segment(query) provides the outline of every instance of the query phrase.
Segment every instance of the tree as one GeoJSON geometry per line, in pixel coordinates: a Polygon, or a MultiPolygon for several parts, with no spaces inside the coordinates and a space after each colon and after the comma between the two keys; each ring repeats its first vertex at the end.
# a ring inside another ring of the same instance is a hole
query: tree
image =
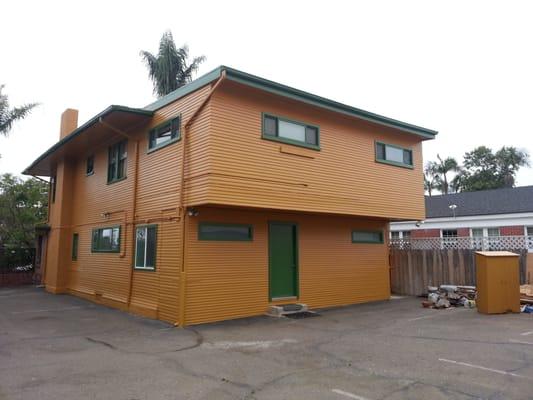
{"type": "Polygon", "coordinates": [[[427,191],[429,196],[432,196],[432,190],[438,189],[437,180],[436,164],[433,160],[425,164],[426,165],[424,169],[424,187],[425,191],[427,191]]]}
{"type": "Polygon", "coordinates": [[[35,225],[46,221],[47,215],[48,189],[48,185],[44,182],[35,178],[31,178],[24,181],[10,174],[0,175],[0,246],[4,246],[14,248],[33,248],[35,245],[35,225]]]}
{"type": "Polygon", "coordinates": [[[150,78],[154,86],[154,94],[161,97],[179,88],[192,80],[192,74],[197,71],[201,63],[205,61],[205,56],[195,57],[189,65],[189,49],[185,44],[180,48],[176,47],[173,37],[170,31],[166,31],[163,35],[160,41],[158,53],[155,55],[147,51],[141,51],[140,54],[148,69],[150,78]]]}
{"type": "Polygon", "coordinates": [[[464,158],[463,167],[454,179],[454,185],[458,191],[472,191],[494,189],[506,187],[514,187],[515,183],[515,177],[520,167],[529,165],[529,156],[527,152],[523,150],[519,150],[511,146],[510,147],[504,146],[495,153],[489,148],[485,146],[480,146],[469,152],[465,153],[464,158]]]}
{"type": "Polygon", "coordinates": [[[9,101],[7,95],[2,93],[4,85],[0,85],[0,134],[6,136],[7,136],[12,127],[13,123],[26,117],[30,113],[33,108],[37,106],[37,103],[30,103],[17,107],[10,109],[9,101]]]}
{"type": "Polygon", "coordinates": [[[457,171],[459,167],[458,162],[454,158],[450,157],[443,159],[437,154],[438,161],[430,163],[432,172],[434,176],[435,182],[435,186],[441,193],[445,194],[449,194],[450,186],[448,177],[448,173],[457,171]]]}

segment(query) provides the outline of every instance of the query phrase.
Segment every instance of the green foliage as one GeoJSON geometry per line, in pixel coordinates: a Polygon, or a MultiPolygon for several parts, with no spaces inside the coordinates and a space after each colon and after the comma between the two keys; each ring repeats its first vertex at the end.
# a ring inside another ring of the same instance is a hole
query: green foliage
{"type": "Polygon", "coordinates": [[[14,122],[21,119],[25,118],[29,114],[33,108],[37,106],[37,103],[31,103],[10,109],[9,101],[7,95],[2,93],[4,85],[0,85],[0,134],[6,136],[11,129],[14,122]]]}
{"type": "Polygon", "coordinates": [[[167,31],[163,35],[160,41],[158,53],[155,55],[147,51],[141,51],[140,54],[148,69],[150,78],[154,86],[154,94],[161,97],[179,88],[192,80],[192,74],[197,71],[200,64],[205,61],[205,56],[194,57],[192,61],[189,65],[189,49],[185,44],[181,48],[177,48],[173,39],[171,32],[167,31]]]}
{"type": "Polygon", "coordinates": [[[10,174],[0,175],[0,246],[19,248],[31,248],[35,246],[35,226],[46,221],[47,217],[48,185],[44,182],[34,178],[31,178],[24,181],[10,174]]]}
{"type": "Polygon", "coordinates": [[[459,167],[458,163],[454,158],[450,157],[443,159],[438,154],[437,156],[438,161],[431,161],[427,163],[424,172],[424,176],[425,188],[430,196],[434,188],[444,194],[448,194],[450,189],[448,173],[458,171],[459,167]]]}

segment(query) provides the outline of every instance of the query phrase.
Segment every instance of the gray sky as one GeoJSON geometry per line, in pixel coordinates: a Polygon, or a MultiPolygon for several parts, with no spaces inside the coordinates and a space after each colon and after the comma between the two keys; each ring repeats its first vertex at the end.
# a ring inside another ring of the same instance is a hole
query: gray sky
{"type": "MultiPolygon", "coordinates": [[[[156,52],[160,37],[166,29],[171,29],[177,44],[188,43],[192,55],[207,55],[207,61],[202,65],[199,75],[223,64],[376,113],[440,131],[438,138],[424,144],[424,160],[434,159],[437,153],[458,158],[480,144],[495,148],[509,144],[533,152],[533,136],[531,122],[533,87],[533,53],[531,48],[533,3],[526,1],[322,1],[214,2],[111,1],[83,2],[10,1],[2,5],[2,22],[0,26],[0,83],[4,83],[12,105],[33,101],[43,103],[28,119],[16,125],[8,139],[0,138],[0,172],[19,173],[58,139],[60,113],[67,107],[80,109],[80,124],[111,104],[142,107],[154,100],[151,83],[139,55],[141,49],[156,52]]],[[[533,185],[533,168],[519,172],[517,185],[533,185]]]]}

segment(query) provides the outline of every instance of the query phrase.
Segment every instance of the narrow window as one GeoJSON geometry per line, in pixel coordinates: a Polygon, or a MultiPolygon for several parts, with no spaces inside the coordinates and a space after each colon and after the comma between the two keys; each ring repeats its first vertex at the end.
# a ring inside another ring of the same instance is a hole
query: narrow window
{"type": "Polygon", "coordinates": [[[87,176],[95,174],[94,173],[94,155],[92,155],[87,158],[86,167],[86,174],[87,176]]]}
{"type": "Polygon", "coordinates": [[[92,243],[91,248],[92,252],[120,252],[120,226],[110,227],[94,229],[92,233],[92,243]]]}
{"type": "Polygon", "coordinates": [[[375,150],[376,161],[390,164],[400,166],[413,167],[413,161],[412,150],[403,148],[398,146],[377,142],[376,141],[375,150]]]}
{"type": "Polygon", "coordinates": [[[136,237],[135,260],[135,269],[155,270],[156,256],[156,241],[157,229],[156,225],[150,225],[148,226],[141,226],[136,228],[136,237]]]}
{"type": "Polygon", "coordinates": [[[383,244],[383,231],[367,231],[357,230],[352,232],[352,243],[370,243],[383,244]]]}
{"type": "Polygon", "coordinates": [[[198,229],[198,240],[229,241],[249,241],[253,240],[253,229],[251,225],[233,224],[218,223],[200,222],[198,229]]]}
{"type": "Polygon", "coordinates": [[[57,179],[55,174],[50,180],[51,201],[53,203],[55,202],[56,196],[56,185],[57,179]]]}
{"type": "Polygon", "coordinates": [[[109,147],[108,170],[108,184],[125,178],[126,176],[127,145],[127,141],[125,140],[109,147]]]}
{"type": "Polygon", "coordinates": [[[149,134],[149,150],[161,147],[176,141],[180,138],[180,119],[181,118],[177,117],[158,126],[152,129],[149,134]]]}
{"type": "Polygon", "coordinates": [[[263,138],[312,148],[319,149],[319,131],[318,127],[266,114],[263,114],[263,138]]]}
{"type": "Polygon", "coordinates": [[[75,261],[77,260],[78,251],[78,247],[79,237],[78,233],[74,233],[72,239],[72,260],[75,261]]]}

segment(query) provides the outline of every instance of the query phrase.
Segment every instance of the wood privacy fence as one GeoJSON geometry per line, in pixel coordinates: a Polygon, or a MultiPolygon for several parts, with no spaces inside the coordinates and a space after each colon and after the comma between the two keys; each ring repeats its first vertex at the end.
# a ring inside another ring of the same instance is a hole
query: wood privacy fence
{"type": "MultiPolygon", "coordinates": [[[[403,295],[417,295],[427,294],[427,286],[438,286],[442,284],[465,285],[476,285],[475,249],[428,249],[424,250],[408,248],[400,248],[390,247],[391,289],[393,293],[403,295]]],[[[520,255],[520,282],[525,284],[526,278],[527,256],[527,249],[512,249],[511,251],[520,255]]]]}

